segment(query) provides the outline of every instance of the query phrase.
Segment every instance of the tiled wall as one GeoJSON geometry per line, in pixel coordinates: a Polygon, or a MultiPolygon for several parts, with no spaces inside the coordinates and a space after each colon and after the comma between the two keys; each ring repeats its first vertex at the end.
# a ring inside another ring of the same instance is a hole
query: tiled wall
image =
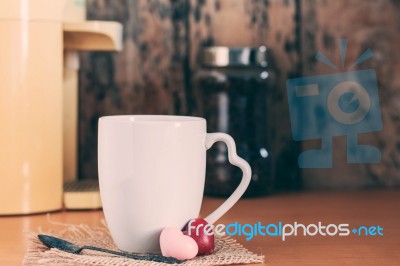
{"type": "Polygon", "coordinates": [[[192,87],[192,79],[199,67],[199,49],[205,45],[250,46],[267,45],[272,59],[271,65],[277,78],[269,98],[272,113],[269,118],[273,128],[273,155],[277,158],[275,176],[277,188],[300,188],[303,182],[305,187],[341,187],[392,186],[400,184],[400,157],[396,156],[399,148],[399,123],[400,105],[397,101],[400,81],[396,74],[400,66],[397,50],[400,36],[400,7],[396,1],[384,0],[327,1],[323,0],[124,0],[88,0],[88,19],[119,20],[124,26],[124,50],[119,53],[84,53],[81,57],[80,89],[79,156],[80,178],[97,178],[97,120],[99,116],[118,114],[197,114],[192,87]],[[348,57],[355,58],[364,49],[368,47],[375,50],[375,56],[369,66],[376,68],[378,73],[384,128],[382,132],[366,136],[366,141],[373,141],[382,151],[383,163],[371,165],[347,165],[340,155],[345,149],[344,142],[339,139],[335,145],[335,163],[332,169],[304,171],[301,180],[297,166],[300,144],[291,140],[290,124],[285,84],[286,78],[321,73],[326,70],[315,62],[314,55],[319,50],[331,55],[338,52],[337,41],[340,37],[350,39],[348,57]]]}

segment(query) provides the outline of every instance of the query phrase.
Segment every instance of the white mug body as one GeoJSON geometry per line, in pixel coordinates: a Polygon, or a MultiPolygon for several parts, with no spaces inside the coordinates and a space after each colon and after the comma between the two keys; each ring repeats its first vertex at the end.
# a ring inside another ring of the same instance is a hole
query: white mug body
{"type": "Polygon", "coordinates": [[[159,253],[159,235],[162,229],[169,226],[181,228],[191,219],[198,216],[202,202],[205,178],[206,160],[206,122],[203,118],[176,116],[107,116],[99,119],[98,154],[99,179],[102,202],[107,225],[118,248],[128,252],[153,253],[159,253]]]}

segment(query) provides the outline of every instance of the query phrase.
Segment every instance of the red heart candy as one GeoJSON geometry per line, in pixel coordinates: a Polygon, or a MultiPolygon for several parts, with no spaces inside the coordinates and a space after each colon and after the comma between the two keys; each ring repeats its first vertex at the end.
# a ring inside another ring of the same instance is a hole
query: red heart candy
{"type": "Polygon", "coordinates": [[[200,218],[190,220],[187,225],[184,227],[183,232],[184,234],[189,236],[194,239],[198,246],[198,251],[197,255],[208,255],[213,253],[214,249],[214,235],[212,227],[205,220],[200,218]]]}

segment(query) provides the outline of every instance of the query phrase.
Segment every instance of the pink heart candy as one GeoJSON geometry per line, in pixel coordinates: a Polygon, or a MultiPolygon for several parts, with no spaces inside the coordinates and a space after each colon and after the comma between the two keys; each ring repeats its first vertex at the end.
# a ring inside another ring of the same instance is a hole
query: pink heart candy
{"type": "Polygon", "coordinates": [[[179,260],[185,260],[194,258],[198,252],[198,246],[194,239],[189,236],[184,235],[178,228],[171,227],[167,227],[162,230],[160,237],[160,246],[163,256],[169,257],[173,257],[179,260]]]}

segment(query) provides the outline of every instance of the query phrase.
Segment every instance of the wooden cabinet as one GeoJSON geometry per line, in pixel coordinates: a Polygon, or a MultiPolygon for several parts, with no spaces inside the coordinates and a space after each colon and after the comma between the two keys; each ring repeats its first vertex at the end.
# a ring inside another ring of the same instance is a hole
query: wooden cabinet
{"type": "MultiPolygon", "coordinates": [[[[281,160],[277,167],[284,167],[296,163],[302,145],[307,148],[309,144],[292,141],[285,82],[289,78],[327,73],[328,69],[315,61],[315,52],[320,51],[326,54],[333,60],[340,60],[338,42],[340,38],[348,38],[347,60],[354,61],[365,49],[370,48],[376,53],[373,59],[363,64],[361,68],[373,68],[377,70],[380,101],[384,126],[382,131],[361,136],[361,140],[376,146],[382,151],[382,164],[347,164],[345,158],[345,139],[339,138],[334,140],[334,165],[332,169],[303,171],[303,181],[305,187],[343,187],[394,186],[400,184],[400,158],[397,154],[400,148],[400,127],[398,121],[400,116],[399,93],[400,79],[397,74],[400,62],[397,50],[399,41],[400,7],[394,0],[368,1],[280,0],[152,0],[88,0],[88,19],[116,20],[124,24],[124,50],[117,54],[96,52],[83,54],[80,77],[79,124],[79,178],[97,178],[97,118],[102,115],[125,114],[194,114],[194,96],[192,88],[193,73],[199,68],[199,49],[205,45],[248,46],[266,45],[275,59],[271,64],[278,75],[273,92],[268,100],[275,116],[271,118],[275,131],[274,148],[282,153],[281,160]]],[[[296,180],[281,178],[279,187],[285,187],[301,179],[296,176],[296,180]]]]}

